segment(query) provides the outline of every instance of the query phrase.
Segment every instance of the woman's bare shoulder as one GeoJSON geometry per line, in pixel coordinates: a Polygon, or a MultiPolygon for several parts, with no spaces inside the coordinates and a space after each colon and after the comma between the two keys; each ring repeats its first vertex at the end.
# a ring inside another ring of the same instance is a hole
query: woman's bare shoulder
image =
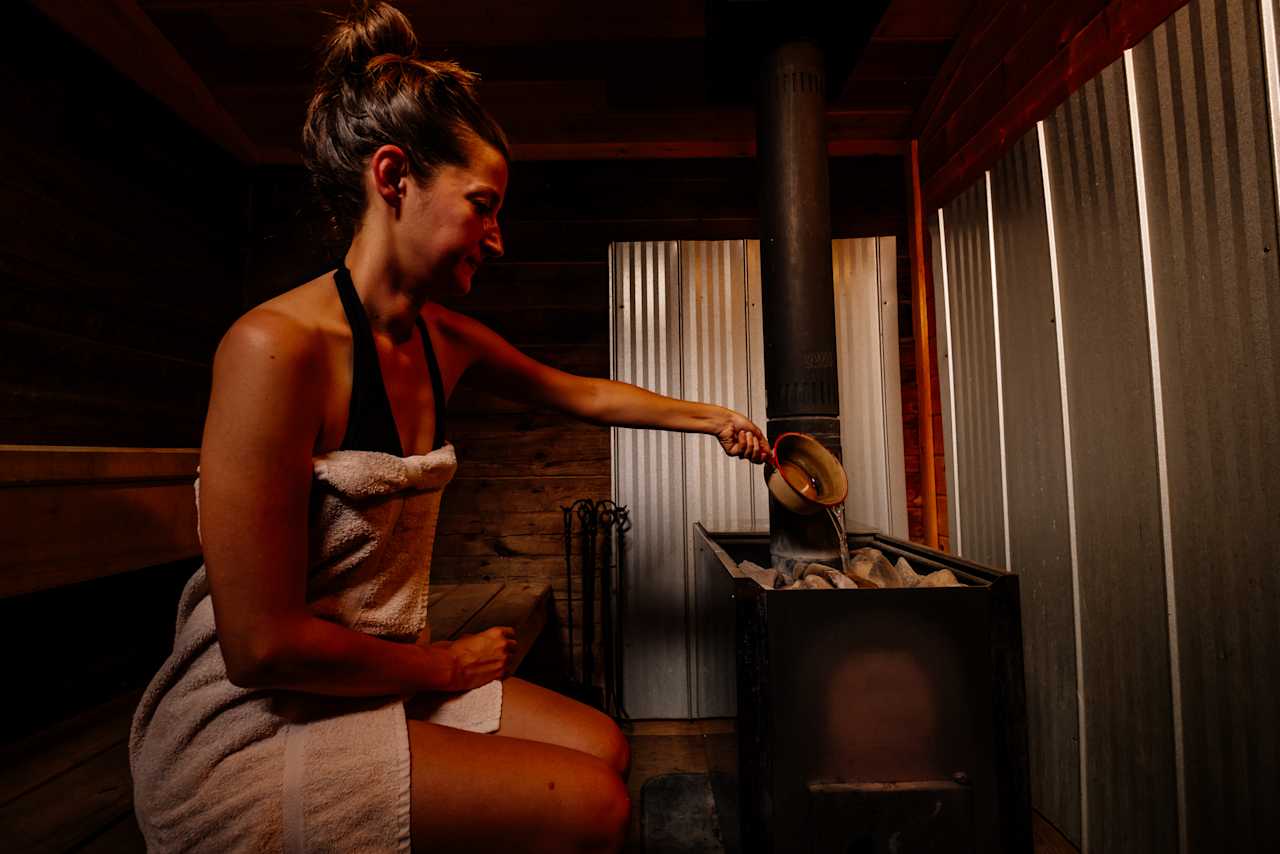
{"type": "Polygon", "coordinates": [[[421,313],[432,329],[437,330],[454,341],[472,340],[480,333],[488,331],[488,326],[475,318],[441,304],[429,301],[424,306],[421,313]]]}
{"type": "Polygon", "coordinates": [[[247,358],[254,360],[282,360],[286,363],[306,362],[321,357],[325,340],[333,325],[327,291],[322,287],[324,276],[277,296],[249,310],[233,324],[223,338],[218,350],[218,360],[247,358]]]}

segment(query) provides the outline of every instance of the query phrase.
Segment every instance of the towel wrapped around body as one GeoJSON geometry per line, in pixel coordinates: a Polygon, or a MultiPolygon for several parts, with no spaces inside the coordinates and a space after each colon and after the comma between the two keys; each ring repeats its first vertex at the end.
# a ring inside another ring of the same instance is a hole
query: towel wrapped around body
{"type": "MultiPolygon", "coordinates": [[[[137,816],[150,851],[341,851],[409,852],[410,757],[403,697],[347,698],[235,687],[229,680],[217,638],[206,572],[202,566],[186,585],[180,601],[173,652],[148,687],[133,720],[129,748],[137,816]]],[[[314,459],[307,587],[308,608],[317,616],[390,641],[410,643],[427,633],[429,566],[442,492],[457,468],[454,448],[448,444],[428,454],[408,457],[365,451],[337,451],[314,459]]],[[[457,696],[444,695],[430,721],[476,732],[496,731],[501,717],[502,685],[497,681],[457,696]]]]}

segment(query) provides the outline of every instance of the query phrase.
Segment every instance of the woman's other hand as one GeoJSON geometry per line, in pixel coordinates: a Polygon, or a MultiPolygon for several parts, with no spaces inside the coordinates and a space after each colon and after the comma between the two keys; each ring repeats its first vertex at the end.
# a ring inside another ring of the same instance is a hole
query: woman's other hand
{"type": "Polygon", "coordinates": [[[766,436],[756,425],[739,413],[731,410],[725,410],[725,422],[716,432],[717,438],[726,454],[732,457],[739,457],[758,464],[764,462],[770,451],[766,436]]]}
{"type": "Polygon", "coordinates": [[[449,686],[449,691],[464,691],[479,687],[505,675],[516,646],[514,629],[510,627],[495,627],[474,635],[463,635],[449,644],[448,649],[456,660],[455,675],[449,686]]]}

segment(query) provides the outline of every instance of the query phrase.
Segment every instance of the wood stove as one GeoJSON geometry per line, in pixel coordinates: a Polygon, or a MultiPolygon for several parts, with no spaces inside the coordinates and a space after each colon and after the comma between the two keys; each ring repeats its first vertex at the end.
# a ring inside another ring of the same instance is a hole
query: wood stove
{"type": "Polygon", "coordinates": [[[719,663],[702,674],[709,692],[737,704],[737,751],[718,751],[713,777],[728,849],[749,852],[973,852],[977,854],[1030,854],[1031,844],[1027,738],[1017,577],[870,531],[851,531],[849,548],[877,547],[892,561],[904,557],[921,572],[949,568],[965,586],[927,589],[769,590],[738,572],[743,559],[769,565],[769,539],[765,534],[712,533],[694,525],[699,577],[704,580],[704,660],[719,663]]]}

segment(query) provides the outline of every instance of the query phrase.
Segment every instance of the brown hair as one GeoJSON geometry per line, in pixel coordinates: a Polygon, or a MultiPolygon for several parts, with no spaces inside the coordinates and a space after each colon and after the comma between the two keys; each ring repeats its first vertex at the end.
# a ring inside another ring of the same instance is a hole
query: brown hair
{"type": "Polygon", "coordinates": [[[314,95],[309,104],[303,131],[304,160],[313,184],[340,237],[351,238],[366,206],[362,175],[370,156],[382,145],[393,144],[404,149],[412,175],[427,182],[442,165],[465,165],[470,137],[479,137],[510,160],[509,144],[501,128],[476,99],[477,75],[452,62],[422,60],[418,55],[418,42],[408,18],[387,3],[366,1],[357,3],[328,37],[314,95]]]}

